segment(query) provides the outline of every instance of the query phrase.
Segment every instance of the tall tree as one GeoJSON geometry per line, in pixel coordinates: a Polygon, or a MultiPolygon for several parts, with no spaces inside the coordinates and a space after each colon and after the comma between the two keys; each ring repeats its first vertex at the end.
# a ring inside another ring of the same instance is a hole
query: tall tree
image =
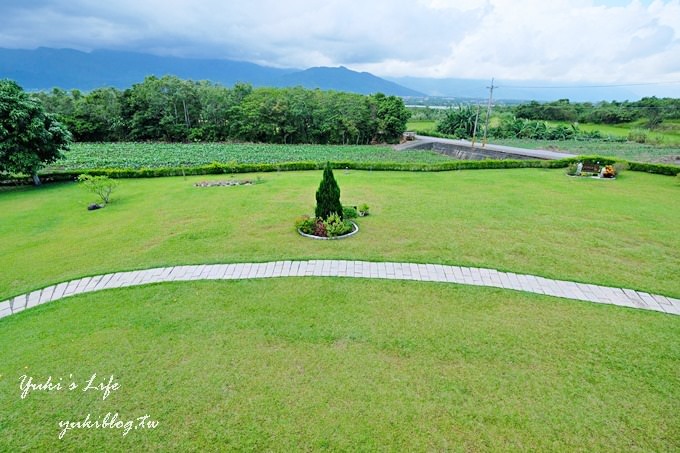
{"type": "Polygon", "coordinates": [[[31,174],[36,185],[40,185],[40,180],[37,174],[38,170],[48,163],[55,161],[62,156],[61,151],[67,149],[71,139],[71,135],[68,130],[51,115],[46,113],[42,104],[37,100],[32,98],[17,84],[13,81],[7,80],[0,80],[0,172],[31,174]]]}
{"type": "Polygon", "coordinates": [[[317,205],[316,206],[315,213],[316,217],[326,220],[330,215],[334,213],[342,217],[343,213],[342,206],[340,200],[340,189],[334,177],[330,163],[329,161],[325,167],[322,180],[316,194],[317,205]]]}
{"type": "Polygon", "coordinates": [[[406,108],[402,99],[395,96],[386,96],[380,92],[372,96],[377,104],[376,114],[377,126],[377,140],[381,142],[398,142],[401,136],[406,129],[407,122],[411,115],[410,111],[406,108]]]}

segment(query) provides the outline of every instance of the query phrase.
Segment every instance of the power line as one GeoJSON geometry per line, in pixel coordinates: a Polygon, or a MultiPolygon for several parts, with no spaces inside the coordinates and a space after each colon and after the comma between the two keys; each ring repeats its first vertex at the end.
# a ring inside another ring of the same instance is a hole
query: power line
{"type": "Polygon", "coordinates": [[[494,77],[491,80],[491,85],[485,88],[490,89],[486,115],[484,135],[483,142],[483,147],[487,144],[487,134],[490,114],[493,96],[493,90],[498,87],[494,85],[494,77]]]}
{"type": "Polygon", "coordinates": [[[497,86],[496,88],[511,88],[542,89],[559,89],[578,88],[576,89],[585,88],[602,88],[619,87],[642,86],[661,85],[680,84],[680,80],[675,81],[661,82],[627,83],[629,84],[617,84],[595,85],[582,85],[560,86],[528,86],[506,85],[497,86]]]}

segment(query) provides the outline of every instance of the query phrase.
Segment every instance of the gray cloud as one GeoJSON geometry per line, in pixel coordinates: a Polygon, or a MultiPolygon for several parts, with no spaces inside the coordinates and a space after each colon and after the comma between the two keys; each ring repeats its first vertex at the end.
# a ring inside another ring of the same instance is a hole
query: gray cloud
{"type": "Polygon", "coordinates": [[[217,0],[118,0],[112,3],[93,0],[5,0],[0,7],[0,46],[18,48],[47,47],[69,47],[85,50],[103,48],[140,51],[185,56],[239,59],[286,67],[305,67],[319,65],[343,65],[384,75],[401,75],[447,77],[488,77],[607,81],[679,80],[680,45],[677,38],[680,34],[680,0],[655,1],[649,4],[636,1],[614,7],[592,0],[392,0],[357,1],[259,0],[248,2],[225,2],[217,0]]]}

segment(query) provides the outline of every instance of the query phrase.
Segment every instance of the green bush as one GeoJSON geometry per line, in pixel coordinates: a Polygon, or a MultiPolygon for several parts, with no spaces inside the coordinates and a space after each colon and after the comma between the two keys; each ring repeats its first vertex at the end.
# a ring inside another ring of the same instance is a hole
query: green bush
{"type": "Polygon", "coordinates": [[[369,206],[365,203],[363,203],[359,208],[359,214],[362,216],[368,216],[369,214],[369,206]]]}
{"type": "Polygon", "coordinates": [[[298,218],[295,223],[295,227],[301,231],[306,234],[314,234],[316,228],[317,220],[316,218],[312,218],[306,215],[298,218]]]}
{"type": "Polygon", "coordinates": [[[632,129],[628,134],[628,141],[644,144],[648,142],[648,132],[642,129],[632,129]]]}
{"type": "Polygon", "coordinates": [[[104,205],[108,204],[110,201],[110,195],[118,184],[118,182],[109,178],[108,176],[94,176],[87,174],[82,174],[78,176],[78,180],[88,191],[98,195],[104,205]]]}
{"type": "Polygon", "coordinates": [[[316,193],[316,199],[317,203],[315,211],[315,216],[323,220],[328,219],[330,215],[334,213],[340,216],[342,215],[342,206],[340,202],[340,189],[334,177],[330,162],[328,162],[325,167],[321,183],[316,193]]]}
{"type": "Polygon", "coordinates": [[[578,165],[575,163],[571,163],[567,168],[566,174],[572,176],[576,176],[578,171],[578,165]]]}
{"type": "Polygon", "coordinates": [[[345,219],[353,219],[358,217],[358,213],[356,207],[348,206],[343,206],[343,213],[342,217],[345,219]]]}
{"type": "Polygon", "coordinates": [[[352,223],[346,220],[344,220],[336,213],[331,213],[326,220],[323,221],[327,235],[327,237],[334,237],[341,236],[347,234],[352,231],[353,227],[352,223]]]}
{"type": "Polygon", "coordinates": [[[613,165],[615,171],[615,175],[620,176],[624,171],[629,169],[629,165],[628,162],[622,161],[618,162],[615,162],[613,165]]]}

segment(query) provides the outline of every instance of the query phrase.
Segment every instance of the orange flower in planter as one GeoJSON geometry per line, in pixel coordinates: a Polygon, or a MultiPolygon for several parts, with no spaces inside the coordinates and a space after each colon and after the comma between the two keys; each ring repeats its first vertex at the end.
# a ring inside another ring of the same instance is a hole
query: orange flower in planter
{"type": "Polygon", "coordinates": [[[616,176],[616,172],[615,168],[611,165],[606,165],[608,166],[605,166],[602,173],[602,177],[607,178],[612,178],[616,176]]]}

